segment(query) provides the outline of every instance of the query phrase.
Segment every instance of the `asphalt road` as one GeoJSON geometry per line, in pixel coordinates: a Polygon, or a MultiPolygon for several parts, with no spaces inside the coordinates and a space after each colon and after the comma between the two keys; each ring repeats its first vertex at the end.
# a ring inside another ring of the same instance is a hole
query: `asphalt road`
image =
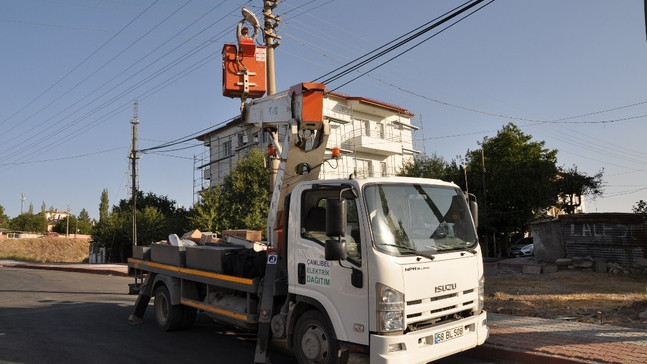
{"type": "MultiPolygon", "coordinates": [[[[206,316],[199,314],[194,327],[187,331],[165,333],[158,329],[154,321],[152,305],[147,311],[142,325],[130,325],[127,321],[136,297],[127,294],[128,283],[133,283],[133,278],[68,272],[0,267],[0,363],[44,364],[49,363],[153,363],[157,364],[190,362],[194,364],[207,363],[253,363],[256,336],[216,324],[206,316]]],[[[438,363],[497,363],[493,361],[454,355],[438,363]]],[[[296,364],[294,358],[275,350],[270,357],[273,363],[296,364]]]]}

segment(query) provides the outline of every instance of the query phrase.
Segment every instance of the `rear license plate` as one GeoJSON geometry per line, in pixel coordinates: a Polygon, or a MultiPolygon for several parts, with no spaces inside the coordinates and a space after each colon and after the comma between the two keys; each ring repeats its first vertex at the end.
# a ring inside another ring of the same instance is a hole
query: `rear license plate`
{"type": "Polygon", "coordinates": [[[462,327],[457,327],[439,332],[434,334],[434,342],[435,344],[439,344],[449,340],[457,338],[463,336],[464,330],[465,329],[461,326],[462,327]]]}

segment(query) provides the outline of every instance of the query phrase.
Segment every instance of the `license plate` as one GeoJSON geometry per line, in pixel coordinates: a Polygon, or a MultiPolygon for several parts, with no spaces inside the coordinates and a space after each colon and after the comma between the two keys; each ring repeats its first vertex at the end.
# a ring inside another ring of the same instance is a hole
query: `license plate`
{"type": "Polygon", "coordinates": [[[434,340],[435,344],[439,344],[449,340],[457,338],[463,336],[464,330],[465,329],[461,326],[462,327],[458,327],[450,329],[440,332],[434,334],[434,340]]]}

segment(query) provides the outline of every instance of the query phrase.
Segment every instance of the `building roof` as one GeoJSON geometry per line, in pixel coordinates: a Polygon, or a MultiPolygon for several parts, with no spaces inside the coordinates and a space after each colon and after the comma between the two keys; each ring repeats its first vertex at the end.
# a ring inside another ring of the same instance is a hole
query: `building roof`
{"type": "Polygon", "coordinates": [[[410,112],[406,109],[393,104],[388,103],[380,101],[375,99],[357,96],[350,96],[340,93],[332,91],[334,92],[327,92],[327,94],[335,96],[346,99],[352,101],[360,101],[358,102],[385,108],[389,109],[410,118],[414,116],[414,114],[410,112]]]}

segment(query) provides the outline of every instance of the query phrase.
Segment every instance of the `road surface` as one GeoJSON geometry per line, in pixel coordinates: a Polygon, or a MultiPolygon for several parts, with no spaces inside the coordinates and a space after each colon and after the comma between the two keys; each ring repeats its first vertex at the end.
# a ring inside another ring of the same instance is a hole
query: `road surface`
{"type": "MultiPolygon", "coordinates": [[[[137,296],[127,295],[128,284],[133,282],[133,278],[81,273],[0,267],[0,363],[46,364],[51,363],[153,363],[157,364],[190,362],[194,364],[207,363],[253,363],[256,335],[235,330],[215,323],[200,313],[192,330],[168,333],[163,332],[156,327],[152,306],[146,311],[143,325],[130,325],[127,321],[137,296]]],[[[454,356],[443,360],[438,363],[496,363],[488,360],[458,356],[454,356]]],[[[274,350],[270,358],[273,363],[295,364],[295,359],[282,352],[274,350]]]]}

